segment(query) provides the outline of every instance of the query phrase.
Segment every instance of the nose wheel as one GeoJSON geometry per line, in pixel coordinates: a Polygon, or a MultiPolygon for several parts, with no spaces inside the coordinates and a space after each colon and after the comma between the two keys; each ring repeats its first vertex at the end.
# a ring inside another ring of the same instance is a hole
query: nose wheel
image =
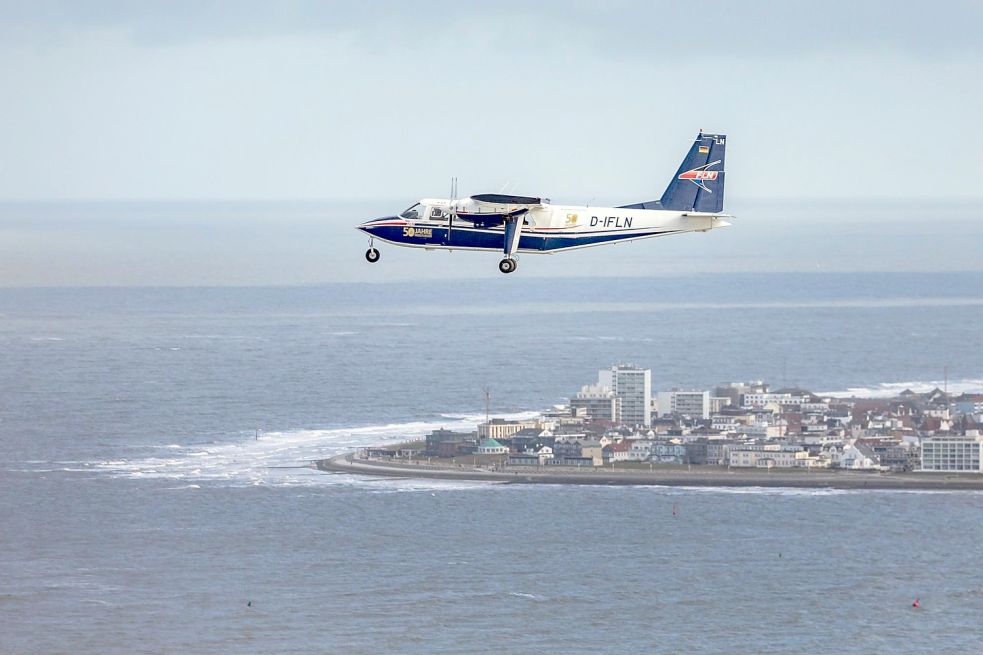
{"type": "Polygon", "coordinates": [[[502,273],[507,274],[511,273],[515,271],[517,267],[517,260],[510,258],[505,258],[500,261],[499,265],[499,269],[502,273]]]}
{"type": "Polygon", "coordinates": [[[378,262],[381,256],[378,250],[371,246],[365,253],[365,258],[369,263],[373,263],[378,262]]]}

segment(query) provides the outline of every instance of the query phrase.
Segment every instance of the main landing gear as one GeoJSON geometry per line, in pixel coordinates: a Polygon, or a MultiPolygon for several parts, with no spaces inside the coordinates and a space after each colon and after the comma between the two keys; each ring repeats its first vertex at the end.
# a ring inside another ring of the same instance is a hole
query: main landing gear
{"type": "Polygon", "coordinates": [[[505,258],[500,261],[499,265],[499,269],[502,273],[507,274],[511,273],[515,271],[517,267],[517,261],[512,258],[505,258]]]}

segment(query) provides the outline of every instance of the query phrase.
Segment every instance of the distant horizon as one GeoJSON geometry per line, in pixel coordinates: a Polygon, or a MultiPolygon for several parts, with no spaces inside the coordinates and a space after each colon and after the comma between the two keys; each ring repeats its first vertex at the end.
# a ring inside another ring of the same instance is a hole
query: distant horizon
{"type": "MultiPolygon", "coordinates": [[[[396,286],[417,286],[421,281],[431,285],[444,285],[481,284],[492,283],[499,278],[491,277],[466,277],[450,279],[392,279],[270,283],[264,284],[97,284],[6,285],[0,280],[0,293],[4,290],[99,290],[103,289],[136,290],[240,290],[315,289],[323,287],[350,287],[387,285],[396,286]]],[[[796,270],[767,271],[763,270],[739,271],[699,271],[685,272],[655,271],[647,275],[623,275],[597,276],[580,275],[564,276],[564,280],[571,283],[590,282],[602,279],[608,282],[636,282],[647,279],[658,280],[724,277],[771,277],[783,275],[821,277],[889,276],[906,277],[914,276],[923,277],[982,276],[982,270],[928,270],[924,271],[880,270],[848,271],[796,270]]],[[[983,292],[978,296],[947,296],[947,301],[970,305],[983,304],[983,292]]],[[[891,303],[909,300],[929,306],[934,302],[929,298],[916,299],[902,295],[882,298],[883,302],[891,303]]],[[[538,283],[553,283],[558,279],[554,276],[530,276],[528,280],[538,283]]],[[[591,305],[619,304],[592,301],[591,305]]],[[[700,307],[702,303],[694,301],[694,308],[700,307]]],[[[710,302],[706,306],[716,306],[720,303],[710,302]]],[[[518,303],[524,306],[529,302],[518,303]]]]}
{"type": "MultiPolygon", "coordinates": [[[[0,199],[0,206],[13,206],[27,204],[138,204],[150,203],[171,204],[337,204],[341,205],[394,203],[393,207],[424,198],[447,198],[446,190],[443,194],[423,195],[415,198],[411,197],[388,198],[384,197],[297,197],[263,198],[234,197],[170,198],[136,198],[8,198],[0,199]]],[[[739,196],[735,197],[729,192],[725,203],[748,203],[772,205],[792,203],[817,203],[885,206],[899,204],[983,205],[983,194],[951,197],[912,196],[908,197],[890,196],[807,196],[795,197],[739,196]]],[[[575,202],[543,196],[550,199],[552,204],[579,204],[575,202]]],[[[624,200],[625,203],[634,202],[636,198],[624,200]]],[[[595,201],[594,206],[604,206],[595,201]]]]}

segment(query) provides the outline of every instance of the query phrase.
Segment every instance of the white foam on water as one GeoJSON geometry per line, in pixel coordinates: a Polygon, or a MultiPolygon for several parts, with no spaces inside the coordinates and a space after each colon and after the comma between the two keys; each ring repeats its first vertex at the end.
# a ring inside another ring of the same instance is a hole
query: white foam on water
{"type": "Polygon", "coordinates": [[[942,389],[947,389],[950,395],[958,395],[962,393],[978,393],[983,392],[983,378],[967,378],[954,380],[905,381],[881,383],[874,387],[852,387],[844,390],[815,392],[817,395],[842,398],[875,398],[879,399],[894,398],[907,389],[917,393],[927,393],[937,388],[942,389]]]}
{"type": "MultiPolygon", "coordinates": [[[[262,432],[257,440],[252,434],[242,434],[226,442],[181,446],[173,443],[160,446],[153,456],[125,459],[118,458],[85,463],[84,471],[134,479],[170,479],[189,482],[223,482],[234,485],[315,486],[337,484],[371,484],[373,492],[383,493],[478,488],[487,488],[490,483],[474,481],[414,480],[400,478],[382,479],[356,475],[324,473],[313,467],[314,461],[362,448],[422,439],[432,430],[442,428],[471,432],[484,415],[444,415],[439,421],[421,421],[341,428],[262,432]]],[[[536,416],[536,412],[521,412],[510,416],[524,418],[536,416]]]]}
{"type": "Polygon", "coordinates": [[[539,601],[543,599],[536,595],[528,593],[520,592],[509,592],[509,595],[515,597],[532,600],[539,601]]]}
{"type": "Polygon", "coordinates": [[[775,487],[752,486],[740,487],[713,487],[680,486],[673,487],[669,495],[678,495],[698,493],[703,494],[726,494],[780,496],[792,496],[805,497],[846,495],[867,493],[868,490],[858,489],[837,489],[825,487],[817,488],[775,487]]]}
{"type": "Polygon", "coordinates": [[[768,487],[758,486],[736,487],[713,487],[679,486],[677,487],[660,487],[666,495],[719,494],[726,494],[798,497],[815,497],[880,494],[960,494],[983,495],[983,490],[925,489],[890,489],[868,488],[852,488],[848,489],[824,487],[811,488],[789,487],[768,487]]]}

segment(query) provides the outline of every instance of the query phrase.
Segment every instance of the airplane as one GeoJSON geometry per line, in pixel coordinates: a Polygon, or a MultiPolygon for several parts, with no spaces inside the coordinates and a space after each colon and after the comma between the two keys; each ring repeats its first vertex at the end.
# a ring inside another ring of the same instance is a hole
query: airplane
{"type": "Polygon", "coordinates": [[[399,214],[370,220],[356,227],[370,236],[365,258],[370,263],[378,262],[381,256],[374,246],[375,239],[400,246],[426,249],[500,251],[504,256],[498,270],[506,274],[516,271],[518,253],[550,253],[696,231],[702,232],[731,225],[724,219],[733,217],[723,213],[724,167],[726,136],[722,134],[706,134],[701,131],[660,199],[612,207],[554,205],[546,198],[495,193],[480,194],[456,199],[456,179],[452,185],[452,197],[447,199],[424,198],[399,214]]]}

